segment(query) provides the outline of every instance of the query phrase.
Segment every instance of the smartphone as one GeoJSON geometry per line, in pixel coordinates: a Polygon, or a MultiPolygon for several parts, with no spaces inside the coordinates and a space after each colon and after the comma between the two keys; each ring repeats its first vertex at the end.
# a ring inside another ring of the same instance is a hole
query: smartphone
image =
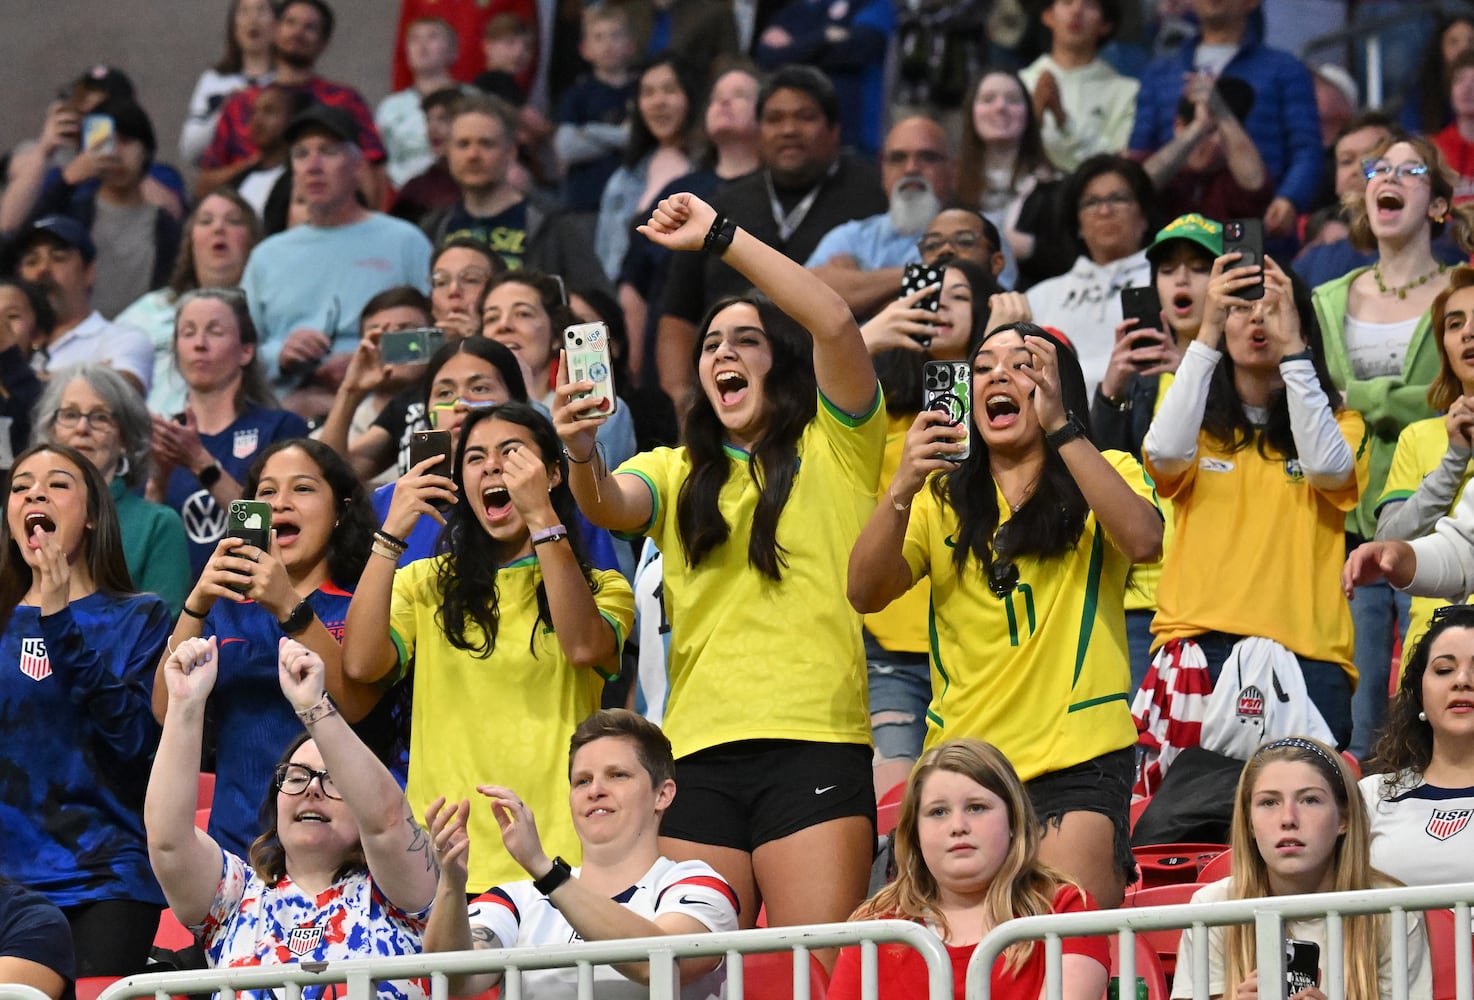
{"type": "Polygon", "coordinates": [[[450,432],[445,430],[414,431],[410,440],[409,463],[414,466],[431,457],[439,457],[440,461],[425,471],[430,474],[453,478],[452,448],[450,432]]]}
{"type": "MultiPolygon", "coordinates": [[[[1225,255],[1235,252],[1241,253],[1240,258],[1230,266],[1234,268],[1255,265],[1262,267],[1264,262],[1264,247],[1262,219],[1234,219],[1223,224],[1223,251],[1225,255]]],[[[1262,269],[1258,279],[1254,285],[1238,290],[1236,296],[1246,300],[1259,300],[1265,295],[1262,269]]]]}
{"type": "MultiPolygon", "coordinates": [[[[1146,332],[1160,330],[1162,326],[1160,301],[1155,288],[1149,286],[1121,288],[1120,295],[1123,319],[1134,321],[1134,326],[1125,333],[1132,349],[1157,345],[1157,336],[1146,332]]],[[[1155,366],[1156,361],[1135,363],[1138,370],[1155,366]]]]}
{"type": "Polygon", "coordinates": [[[971,409],[972,393],[970,364],[964,361],[926,361],[923,371],[923,410],[936,410],[946,414],[951,425],[962,427],[968,434],[962,441],[963,451],[936,456],[951,461],[960,461],[969,455],[972,432],[971,409]]]}
{"type": "Polygon", "coordinates": [[[445,333],[435,327],[421,328],[388,332],[381,335],[379,342],[380,359],[384,365],[396,365],[424,363],[445,343],[445,333]]]}
{"type": "Polygon", "coordinates": [[[1287,939],[1286,944],[1285,981],[1286,999],[1310,987],[1318,985],[1320,949],[1318,943],[1293,939],[1287,939]]]}
{"type": "MultiPolygon", "coordinates": [[[[907,263],[903,271],[901,298],[930,286],[940,286],[944,272],[942,268],[916,263],[907,263]]],[[[917,303],[917,307],[936,313],[939,307],[940,293],[939,287],[938,290],[924,297],[917,303]]]]}
{"type": "MultiPolygon", "coordinates": [[[[227,515],[226,537],[243,539],[245,543],[264,551],[270,551],[271,507],[267,502],[252,500],[232,500],[228,506],[227,515]]],[[[244,594],[247,586],[231,584],[231,589],[244,594]]]]}
{"type": "Polygon", "coordinates": [[[592,381],[595,388],[587,393],[574,394],[573,399],[598,397],[602,404],[587,414],[590,418],[613,413],[617,405],[612,373],[608,328],[602,321],[568,326],[563,333],[569,382],[592,381]]]}
{"type": "Polygon", "coordinates": [[[110,154],[116,152],[116,139],[115,122],[112,116],[105,114],[88,114],[82,119],[81,142],[83,151],[95,151],[106,154],[110,154]]]}
{"type": "MultiPolygon", "coordinates": [[[[1123,319],[1135,321],[1134,329],[1148,329],[1155,330],[1161,328],[1161,305],[1156,289],[1148,285],[1139,287],[1125,287],[1120,290],[1120,297],[1123,319]]],[[[1132,335],[1129,330],[1127,336],[1132,335]]]]}

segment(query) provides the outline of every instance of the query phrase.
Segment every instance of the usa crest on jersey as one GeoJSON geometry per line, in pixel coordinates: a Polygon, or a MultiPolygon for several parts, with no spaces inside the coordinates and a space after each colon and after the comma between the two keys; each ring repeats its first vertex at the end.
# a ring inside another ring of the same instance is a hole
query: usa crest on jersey
{"type": "Polygon", "coordinates": [[[39,637],[22,639],[19,667],[24,675],[36,681],[43,680],[51,675],[52,671],[44,639],[39,637]]]}
{"type": "Polygon", "coordinates": [[[289,951],[294,955],[300,957],[314,953],[322,941],[323,931],[321,926],[306,926],[294,928],[290,932],[286,943],[289,951]]]}
{"type": "Polygon", "coordinates": [[[242,430],[238,430],[234,433],[232,453],[235,458],[244,459],[254,454],[258,448],[259,434],[259,428],[251,428],[242,430]]]}
{"type": "Polygon", "coordinates": [[[1425,829],[1428,835],[1439,841],[1446,841],[1463,830],[1468,824],[1474,809],[1457,809],[1455,810],[1434,810],[1425,829]]]}

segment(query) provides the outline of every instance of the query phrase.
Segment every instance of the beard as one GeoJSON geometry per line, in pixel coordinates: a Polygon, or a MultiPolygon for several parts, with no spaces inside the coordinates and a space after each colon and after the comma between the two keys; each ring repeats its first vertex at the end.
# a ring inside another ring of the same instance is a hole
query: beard
{"type": "Polygon", "coordinates": [[[925,179],[913,176],[907,176],[898,181],[891,193],[888,214],[893,228],[900,234],[921,234],[942,208],[941,202],[925,179]]]}

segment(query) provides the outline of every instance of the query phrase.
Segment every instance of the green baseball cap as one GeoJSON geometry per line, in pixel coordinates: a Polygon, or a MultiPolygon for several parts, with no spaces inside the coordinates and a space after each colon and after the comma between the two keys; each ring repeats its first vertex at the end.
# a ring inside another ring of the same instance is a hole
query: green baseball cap
{"type": "Polygon", "coordinates": [[[1174,219],[1159,231],[1146,251],[1147,259],[1155,263],[1164,251],[1160,249],[1173,240],[1186,240],[1196,244],[1208,252],[1211,257],[1216,258],[1222,254],[1222,225],[1197,213],[1191,213],[1174,219]]]}

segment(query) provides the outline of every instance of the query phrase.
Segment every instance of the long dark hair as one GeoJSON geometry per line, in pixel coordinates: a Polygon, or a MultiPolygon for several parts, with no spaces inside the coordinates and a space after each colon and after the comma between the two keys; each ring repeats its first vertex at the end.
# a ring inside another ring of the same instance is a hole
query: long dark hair
{"type": "MultiPolygon", "coordinates": [[[[787,558],[776,537],[779,518],[792,490],[798,462],[798,443],[806,427],[817,415],[817,382],[813,368],[812,341],[805,331],[765,296],[755,292],[719,300],[705,315],[694,343],[693,368],[698,366],[704,340],[716,316],[731,306],[745,304],[755,308],[771,350],[772,364],[764,378],[765,428],[752,450],[747,469],[759,491],[748,547],[748,565],[777,581],[787,558]]],[[[724,448],[726,431],[697,379],[693,384],[681,440],[687,450],[692,468],[677,497],[676,510],[679,535],[687,564],[694,567],[730,537],[731,528],[718,507],[719,494],[729,478],[730,462],[724,448]]]]}
{"type": "MultiPolygon", "coordinates": [[[[437,580],[443,604],[436,612],[436,620],[453,646],[484,658],[494,651],[498,637],[499,615],[497,574],[507,555],[482,526],[473,510],[474,498],[464,497],[451,509],[438,549],[449,556],[438,565],[437,580]],[[478,642],[468,636],[468,625],[477,625],[483,634],[478,642]]],[[[467,443],[476,424],[493,418],[517,424],[529,430],[546,466],[558,473],[559,480],[549,494],[555,512],[568,532],[568,540],[592,590],[598,591],[579,530],[576,504],[567,484],[567,469],[562,453],[561,442],[548,419],[528,403],[514,402],[472,412],[461,427],[454,468],[455,485],[464,492],[464,465],[467,443]]],[[[535,651],[534,640],[540,628],[553,628],[545,583],[539,579],[536,592],[539,618],[529,639],[529,648],[535,651]]]]}
{"type": "Polygon", "coordinates": [[[526,385],[522,370],[511,350],[499,342],[477,335],[451,340],[442,345],[431,357],[421,384],[421,399],[428,412],[434,382],[440,370],[455,356],[463,353],[472,355],[492,365],[497,371],[508,391],[510,402],[526,402],[528,398],[526,385]]]}
{"type": "Polygon", "coordinates": [[[706,108],[701,102],[701,88],[692,69],[674,52],[667,51],[648,61],[636,74],[632,112],[629,117],[630,133],[623,157],[623,166],[634,167],[647,155],[655,150],[659,144],[640,112],[638,106],[640,84],[650,72],[667,65],[672,71],[680,88],[687,100],[687,110],[681,125],[684,150],[693,160],[699,146],[700,125],[706,108]]]}
{"type": "MultiPolygon", "coordinates": [[[[984,579],[990,579],[995,562],[1001,565],[1028,554],[1046,558],[1067,552],[1079,541],[1090,508],[1059,452],[1043,444],[1046,459],[1037,487],[1002,529],[989,449],[980,434],[974,434],[969,456],[955,469],[931,479],[931,489],[940,502],[952,505],[959,523],[952,560],[960,574],[970,557],[976,558],[984,579]]],[[[1004,332],[1044,339],[1056,346],[1061,393],[1066,410],[1076,416],[1089,430],[1089,397],[1080,365],[1071,347],[1034,323],[1021,322],[1002,325],[981,340],[971,354],[971,361],[989,340],[1004,332]]]]}
{"type": "MultiPolygon", "coordinates": [[[[10,488],[18,469],[35,454],[49,452],[61,456],[78,468],[87,489],[86,515],[93,527],[84,533],[81,540],[89,574],[97,590],[114,597],[130,596],[136,592],[124,558],[120,526],[108,483],[88,458],[73,448],[57,443],[45,443],[32,446],[17,456],[6,477],[6,496],[10,496],[10,488]]],[[[0,519],[0,631],[7,627],[14,611],[29,590],[33,581],[32,568],[25,560],[6,516],[0,519]]]]}
{"type": "Polygon", "coordinates": [[[1036,172],[1055,173],[1055,168],[1043,146],[1039,117],[1035,114],[1028,89],[1016,72],[996,67],[984,69],[970,81],[964,97],[964,123],[961,136],[957,172],[957,200],[971,209],[979,207],[985,190],[983,174],[985,147],[972,122],[971,109],[981,85],[988,76],[999,75],[1012,80],[1023,96],[1025,111],[1025,123],[1019,141],[1011,186],[1016,189],[1024,178],[1036,172]]]}
{"type": "Polygon", "coordinates": [[[1388,704],[1386,718],[1369,765],[1370,771],[1385,772],[1384,788],[1390,795],[1407,772],[1423,773],[1432,761],[1435,736],[1430,723],[1418,715],[1424,710],[1422,686],[1435,641],[1445,632],[1455,628],[1474,629],[1474,606],[1452,605],[1437,609],[1430,627],[1418,642],[1404,668],[1396,693],[1388,704]]]}
{"type": "MultiPolygon", "coordinates": [[[[1291,430],[1288,404],[1283,386],[1269,397],[1267,421],[1262,428],[1254,425],[1245,411],[1234,381],[1234,363],[1226,348],[1211,377],[1202,425],[1202,429],[1230,451],[1239,451],[1253,443],[1262,457],[1269,458],[1299,458],[1291,430]]],[[[1292,286],[1293,300],[1305,339],[1310,348],[1317,381],[1334,412],[1342,409],[1342,398],[1325,366],[1322,334],[1312,303],[1311,288],[1292,270],[1286,270],[1292,286]]]]}
{"type": "MultiPolygon", "coordinates": [[[[276,806],[278,791],[275,781],[276,768],[288,763],[299,748],[313,738],[304,731],[292,741],[279,759],[268,780],[266,795],[258,817],[264,831],[249,847],[248,860],[255,873],[268,885],[273,885],[286,876],[286,852],[280,840],[276,806]]],[[[360,840],[334,874],[334,882],[340,881],[357,870],[367,870],[367,864],[360,840]]]]}
{"type": "MultiPolygon", "coordinates": [[[[893,349],[876,354],[874,362],[888,412],[891,416],[919,413],[923,394],[922,378],[925,362],[930,359],[930,354],[902,349],[893,349]]],[[[972,291],[971,324],[968,349],[969,357],[980,342],[990,317],[990,296],[1003,290],[990,271],[972,261],[949,256],[940,259],[933,265],[944,269],[955,269],[962,273],[972,291]]]]}
{"type": "Polygon", "coordinates": [[[262,452],[250,467],[243,489],[245,497],[255,497],[266,462],[277,453],[292,448],[300,449],[316,464],[333,497],[336,523],[329,537],[326,554],[329,576],[338,587],[347,590],[355,586],[370,556],[374,533],[378,526],[367,492],[352,468],[337,452],[319,441],[308,438],[295,438],[275,442],[262,452]]]}
{"type": "Polygon", "coordinates": [[[1456,24],[1463,23],[1474,27],[1474,14],[1465,9],[1439,12],[1422,58],[1414,75],[1418,104],[1416,111],[1419,132],[1431,136],[1442,130],[1450,121],[1448,65],[1444,59],[1442,49],[1443,35],[1456,24]]]}

